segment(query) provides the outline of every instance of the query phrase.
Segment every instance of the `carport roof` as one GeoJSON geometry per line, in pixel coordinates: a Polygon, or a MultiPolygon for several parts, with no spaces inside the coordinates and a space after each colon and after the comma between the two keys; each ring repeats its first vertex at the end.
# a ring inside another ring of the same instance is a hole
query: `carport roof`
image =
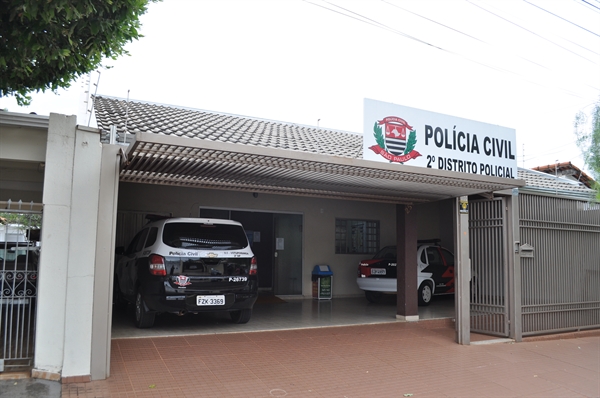
{"type": "Polygon", "coordinates": [[[362,135],[346,132],[198,110],[104,97],[95,97],[94,104],[98,126],[105,135],[113,124],[121,135],[126,131],[134,136],[126,152],[126,160],[120,174],[120,181],[233,190],[393,203],[416,203],[508,189],[525,185],[524,181],[468,174],[362,160],[362,135]]]}

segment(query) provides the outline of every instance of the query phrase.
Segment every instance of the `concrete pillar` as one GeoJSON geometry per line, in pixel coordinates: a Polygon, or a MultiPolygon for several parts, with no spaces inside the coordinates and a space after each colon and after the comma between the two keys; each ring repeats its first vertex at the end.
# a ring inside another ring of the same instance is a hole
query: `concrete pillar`
{"type": "Polygon", "coordinates": [[[469,252],[469,219],[468,196],[463,196],[455,199],[456,205],[454,209],[455,251],[455,281],[456,285],[455,294],[455,317],[457,337],[457,343],[465,345],[470,345],[470,290],[471,268],[469,252]]]}
{"type": "Polygon", "coordinates": [[[121,147],[117,145],[103,145],[100,181],[97,240],[96,265],[95,270],[92,333],[91,374],[92,381],[106,379],[110,374],[110,359],[112,316],[112,297],[115,251],[116,221],[121,147]]]}
{"type": "Polygon", "coordinates": [[[418,313],[417,290],[417,222],[416,208],[411,205],[396,205],[397,255],[397,319],[409,321],[417,321],[419,318],[418,313]]]}
{"type": "Polygon", "coordinates": [[[75,376],[90,377],[94,269],[98,200],[100,157],[101,153],[100,136],[96,129],[76,127],[76,116],[51,114],[49,120],[43,199],[44,208],[42,230],[40,268],[38,283],[38,300],[36,332],[36,348],[32,376],[53,379],[75,376]]]}

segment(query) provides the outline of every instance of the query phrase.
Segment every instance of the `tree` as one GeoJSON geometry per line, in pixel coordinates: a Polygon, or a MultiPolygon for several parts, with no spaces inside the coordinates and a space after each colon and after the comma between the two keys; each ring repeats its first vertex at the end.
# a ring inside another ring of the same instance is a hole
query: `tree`
{"type": "Polygon", "coordinates": [[[157,0],[109,0],[103,1],[89,0],[0,0],[0,96],[15,96],[19,105],[28,105],[31,101],[30,93],[69,87],[77,78],[98,68],[104,59],[116,59],[119,55],[127,54],[124,45],[141,37],[138,31],[140,27],[139,17],[146,12],[148,2],[157,0]]]}
{"type": "Polygon", "coordinates": [[[596,191],[598,200],[600,201],[600,101],[594,105],[591,115],[591,124],[588,123],[588,117],[584,112],[579,112],[575,118],[575,133],[577,137],[577,143],[583,153],[585,163],[590,167],[593,176],[596,182],[594,187],[596,191]]]}
{"type": "Polygon", "coordinates": [[[41,228],[42,215],[36,214],[10,213],[0,212],[0,224],[15,224],[21,226],[25,228],[41,228]]]}

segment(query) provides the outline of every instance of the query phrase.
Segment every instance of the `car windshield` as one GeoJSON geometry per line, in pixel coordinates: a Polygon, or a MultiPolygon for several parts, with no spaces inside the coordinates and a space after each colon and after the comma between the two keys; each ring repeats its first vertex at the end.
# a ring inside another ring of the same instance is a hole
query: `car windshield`
{"type": "Polygon", "coordinates": [[[200,249],[240,249],[246,247],[248,244],[247,238],[242,227],[238,225],[224,224],[183,223],[182,223],[168,223],[164,225],[163,236],[163,242],[169,246],[177,248],[200,249]]]}

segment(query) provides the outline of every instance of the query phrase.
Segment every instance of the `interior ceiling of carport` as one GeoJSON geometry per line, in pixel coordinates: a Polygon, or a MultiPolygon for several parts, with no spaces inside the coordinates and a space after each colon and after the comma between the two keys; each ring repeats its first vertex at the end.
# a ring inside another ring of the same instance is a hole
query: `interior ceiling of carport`
{"type": "Polygon", "coordinates": [[[99,128],[106,134],[114,124],[122,137],[124,130],[136,134],[127,151],[127,158],[121,171],[120,181],[190,187],[234,190],[394,203],[416,203],[508,189],[523,185],[521,181],[489,177],[362,160],[362,135],[203,111],[101,97],[95,97],[94,104],[99,128]]]}

